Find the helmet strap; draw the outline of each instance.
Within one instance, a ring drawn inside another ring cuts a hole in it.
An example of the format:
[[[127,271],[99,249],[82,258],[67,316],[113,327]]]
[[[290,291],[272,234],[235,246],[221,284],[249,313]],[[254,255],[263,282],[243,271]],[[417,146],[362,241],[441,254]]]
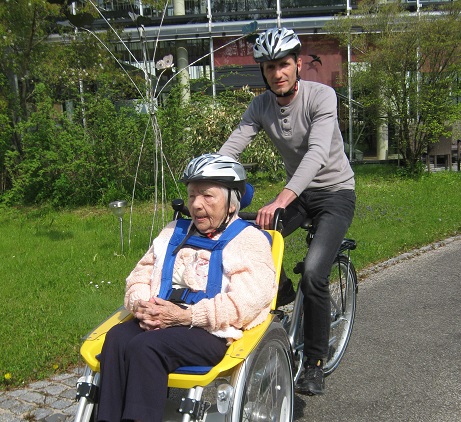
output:
[[[193,223],[190,229],[185,237],[182,241],[175,249],[173,252],[173,255],[177,254],[179,250],[183,247],[186,242],[194,233],[199,232],[195,225]]]
[[[278,98],[284,97],[288,97],[294,95],[298,90],[298,86],[299,76],[297,76],[295,83],[291,89],[286,92],[282,94],[277,94],[271,90]]]

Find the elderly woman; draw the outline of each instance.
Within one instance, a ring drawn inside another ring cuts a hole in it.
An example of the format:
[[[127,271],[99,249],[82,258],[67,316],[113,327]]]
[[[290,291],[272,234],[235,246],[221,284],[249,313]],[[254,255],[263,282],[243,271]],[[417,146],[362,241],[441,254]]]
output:
[[[125,307],[133,313],[134,319],[111,329],[107,334],[101,356],[101,378],[98,420],[115,422],[123,420],[150,421],[162,421],[167,392],[168,374],[183,366],[214,366],[222,359],[229,344],[242,336],[242,331],[263,323],[270,309],[270,304],[276,292],[275,274],[269,241],[261,231],[238,217],[241,197],[244,193],[246,176],[243,167],[233,159],[216,154],[206,154],[192,160],[186,168],[182,180],[187,185],[188,205],[192,220],[179,220],[168,224],[154,241],[152,246],[127,278],[125,301]],[[212,249],[218,242],[220,247]]]

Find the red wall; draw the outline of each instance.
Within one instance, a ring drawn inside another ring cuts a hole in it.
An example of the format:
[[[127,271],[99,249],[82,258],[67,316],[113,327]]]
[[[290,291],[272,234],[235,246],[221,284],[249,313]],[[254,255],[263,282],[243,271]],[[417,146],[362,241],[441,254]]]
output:
[[[300,56],[302,58],[303,64],[300,74],[302,79],[320,82],[328,85],[337,88],[343,85],[345,80],[345,73],[343,62],[345,65],[345,52],[341,51],[336,41],[329,39],[322,35],[313,35],[299,36],[302,43],[302,48]],[[215,53],[214,54],[216,67],[232,65],[255,65],[252,54],[252,44],[248,43],[244,40],[240,40],[220,49],[217,49],[225,44],[230,42],[233,38],[222,38],[214,40]],[[316,55],[320,57],[322,64],[316,62],[312,63],[312,58],[310,54]]]

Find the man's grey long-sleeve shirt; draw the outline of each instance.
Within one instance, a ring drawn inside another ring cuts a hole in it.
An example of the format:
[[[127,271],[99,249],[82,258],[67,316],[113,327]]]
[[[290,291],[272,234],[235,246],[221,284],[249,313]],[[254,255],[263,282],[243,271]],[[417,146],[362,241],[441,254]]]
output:
[[[280,106],[277,102],[277,98],[272,92],[268,91],[254,98],[243,115],[240,123],[218,152],[237,159],[239,155],[254,138],[261,129],[265,131],[281,154],[286,169],[287,181],[286,187],[298,195],[306,189],[316,189],[331,191],[355,188],[354,174],[344,151],[343,141],[337,118],[337,101],[335,91],[330,87],[319,83],[299,80],[297,96],[286,106]]]

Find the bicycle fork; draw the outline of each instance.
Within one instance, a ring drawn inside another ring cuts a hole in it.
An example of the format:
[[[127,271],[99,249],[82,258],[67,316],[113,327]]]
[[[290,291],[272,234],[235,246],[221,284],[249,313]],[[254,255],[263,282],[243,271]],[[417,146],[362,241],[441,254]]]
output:
[[[299,285],[293,307],[292,319],[288,331],[288,339],[295,357],[294,361],[297,362],[297,367],[294,368],[294,383],[296,384],[301,375],[303,368],[304,352],[303,350],[304,346],[303,341],[299,341],[300,333],[302,333],[302,339],[304,338],[303,329],[303,294]]]

